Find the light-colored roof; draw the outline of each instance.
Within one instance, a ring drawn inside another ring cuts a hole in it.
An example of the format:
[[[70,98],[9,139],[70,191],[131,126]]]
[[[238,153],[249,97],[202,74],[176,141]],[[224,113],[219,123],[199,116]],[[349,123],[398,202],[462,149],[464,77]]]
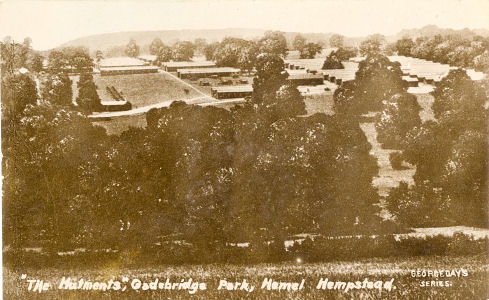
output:
[[[104,106],[115,106],[124,105],[128,102],[124,100],[125,101],[101,101],[101,104]]]
[[[408,76],[402,76],[402,80],[410,82],[417,82],[418,80],[419,79]]]
[[[221,92],[251,92],[253,91],[253,87],[250,85],[243,85],[239,86],[224,86],[212,87],[211,89],[212,91]]]
[[[478,72],[472,69],[467,69],[466,71],[468,76],[473,80],[481,80],[487,77],[487,74],[486,74],[482,72]]]
[[[157,56],[155,55],[142,55],[138,56],[139,59],[151,61],[155,61],[157,58]]]
[[[142,66],[146,64],[146,63],[136,58],[128,57],[115,57],[111,58],[102,59],[99,66],[104,67],[111,67],[130,66]]]
[[[305,79],[323,79],[323,75],[321,74],[302,73],[301,73],[294,73],[289,75],[288,79],[294,80]]]
[[[233,73],[240,72],[240,69],[228,67],[220,67],[218,68],[199,68],[191,69],[193,68],[185,69],[177,69],[178,74],[179,73],[185,74],[204,73],[228,73],[226,72]]]
[[[116,67],[101,67],[100,70],[103,71],[117,71],[134,70],[139,70],[154,69],[158,69],[158,67],[156,66],[118,66]]]
[[[449,71],[453,69],[457,69],[457,67],[454,67],[447,64],[443,64],[423,59],[416,58],[412,57],[400,56],[389,56],[388,59],[394,62],[399,62],[404,73],[408,73],[409,75],[416,76],[437,81],[448,75]],[[473,80],[480,80],[484,79],[487,75],[481,72],[477,72],[471,69],[467,69],[467,75]],[[359,62],[365,59],[363,57],[357,57],[353,58],[350,58],[350,62]]]
[[[207,66],[211,67],[216,65],[215,62],[209,61],[178,61],[176,62],[164,62],[163,61],[162,66],[175,68],[182,67],[190,67],[203,66]]]

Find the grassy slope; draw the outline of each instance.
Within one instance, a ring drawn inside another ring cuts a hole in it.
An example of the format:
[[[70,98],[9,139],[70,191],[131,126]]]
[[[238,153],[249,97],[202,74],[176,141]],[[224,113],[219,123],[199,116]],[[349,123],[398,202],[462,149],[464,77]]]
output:
[[[305,97],[304,100],[306,107],[307,114],[308,116],[312,115],[316,113],[324,113],[328,115],[334,114],[334,110],[333,95],[331,91],[330,93],[326,93],[318,95],[314,95]]]
[[[93,76],[98,89],[99,94],[103,100],[112,101],[106,92],[106,86],[114,86],[117,90],[121,91],[128,101],[132,103],[133,108],[141,107],[166,101],[175,100],[185,100],[200,96],[198,93],[190,89],[174,79],[167,75],[162,73],[153,73],[149,74],[120,75],[110,76]],[[185,93],[184,89],[189,89],[189,94]]]
[[[122,91],[127,100],[131,102],[133,108],[141,107],[166,101],[181,100],[185,100],[201,96],[195,91],[187,87],[166,74],[160,73],[152,74],[138,74],[130,75],[102,76],[98,75],[94,76],[94,80],[98,88],[99,95],[103,100],[110,101],[112,100],[106,91],[106,86],[114,86],[117,90]],[[112,120],[92,122],[95,124],[106,128],[109,134],[119,134],[127,129],[131,126],[136,127],[146,127],[146,119],[145,114],[139,115],[119,117],[114,117]],[[189,89],[189,94],[185,93],[184,89]]]
[[[382,299],[386,298],[395,299],[434,299],[485,299],[488,295],[487,285],[489,269],[486,256],[467,256],[465,257],[426,257],[371,259],[352,262],[338,262],[307,264],[286,263],[276,264],[264,264],[244,266],[228,265],[202,265],[135,268],[124,267],[118,262],[107,263],[102,269],[80,270],[66,270],[52,269],[15,271],[4,268],[4,298],[13,299],[65,299],[69,297],[73,299],[168,299],[239,299],[244,297],[262,299],[323,299],[327,298],[344,299]],[[61,277],[66,276],[102,281],[112,279],[121,280],[122,276],[128,276],[130,281],[135,278],[148,282],[157,278],[165,282],[167,277],[174,281],[191,278],[195,281],[206,282],[207,290],[198,292],[190,297],[187,291],[169,291],[165,290],[134,292],[128,284],[126,292],[76,291],[63,291],[55,289],[41,294],[26,291],[27,283],[20,279],[21,274],[27,274],[28,279],[38,279],[47,280],[57,286]],[[394,288],[391,292],[363,289],[346,292],[338,290],[317,290],[316,286],[320,278],[327,278],[332,281],[362,281],[366,278],[371,281],[387,281],[394,277]],[[460,270],[460,268],[468,269],[468,276],[459,278],[412,278],[410,272],[417,269],[434,270]],[[272,278],[278,281],[295,281],[306,280],[305,287],[302,291],[269,291],[260,289],[264,278]],[[217,287],[220,279],[237,280],[245,279],[255,286],[255,291],[250,294],[242,291],[218,291]],[[452,283],[452,287],[420,287],[421,280],[448,280]]]

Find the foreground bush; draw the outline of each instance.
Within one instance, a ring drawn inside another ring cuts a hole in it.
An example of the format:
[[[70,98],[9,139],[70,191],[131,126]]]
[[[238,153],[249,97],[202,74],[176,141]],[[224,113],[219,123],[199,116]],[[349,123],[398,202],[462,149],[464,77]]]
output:
[[[405,167],[401,165],[403,161],[402,154],[401,152],[391,152],[389,156],[389,160],[393,169],[396,170],[403,170]]]
[[[8,251],[4,253],[4,261],[6,265],[14,268],[35,267],[33,268],[53,267],[71,268],[101,266],[113,263],[130,267],[165,265],[200,264],[223,263],[236,264],[275,263],[285,261],[294,261],[299,257],[302,261],[313,262],[347,260],[355,260],[365,258],[396,257],[407,257],[441,255],[457,256],[488,253],[488,238],[475,240],[473,236],[457,233],[453,237],[448,237],[439,235],[425,238],[415,237],[403,237],[392,235],[369,236],[325,237],[308,238],[300,242],[296,242],[290,247],[286,249],[275,242],[256,242],[240,247],[235,244],[217,245],[212,249],[200,249],[188,243],[177,241],[164,243],[148,248],[138,248],[123,250],[104,250],[57,254],[38,253],[22,251]]]

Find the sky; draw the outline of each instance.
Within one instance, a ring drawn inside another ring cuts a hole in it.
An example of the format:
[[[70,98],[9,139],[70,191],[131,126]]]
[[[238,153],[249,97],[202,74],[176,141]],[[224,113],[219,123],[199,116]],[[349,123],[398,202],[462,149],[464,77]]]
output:
[[[38,1],[0,0],[0,38],[10,36],[15,40],[21,41],[27,36],[32,38],[34,48],[40,50],[50,49],[70,40],[93,34],[126,31],[151,30],[239,28],[252,28],[300,32],[331,32],[351,36],[364,36],[375,33],[380,33],[386,35],[395,34],[403,29],[418,28],[431,24],[444,28],[462,29],[489,28],[489,0],[305,0],[181,0],[151,1],[147,0],[129,1],[68,1],[64,0]]]

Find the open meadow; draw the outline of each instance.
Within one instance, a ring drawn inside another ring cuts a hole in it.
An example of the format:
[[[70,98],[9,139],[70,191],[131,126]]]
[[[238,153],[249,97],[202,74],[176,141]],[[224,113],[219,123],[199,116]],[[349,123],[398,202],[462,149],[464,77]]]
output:
[[[309,116],[318,113],[323,113],[329,115],[334,115],[334,108],[333,95],[330,91],[329,93],[324,93],[316,95],[312,95],[304,97],[304,101],[306,106],[307,115]]]
[[[228,80],[232,82],[231,84],[221,85],[221,78],[212,78],[210,77],[198,79],[182,79],[186,82],[203,93],[211,96],[212,92],[211,93],[212,87],[225,86],[235,86],[248,85],[252,85],[253,81],[253,77],[249,75],[245,75],[244,73],[236,77],[222,77],[222,80]],[[205,82],[209,85],[201,85],[201,82]],[[176,73],[175,74],[176,77]]]
[[[486,256],[423,256],[410,258],[383,258],[323,263],[306,263],[288,262],[276,264],[238,265],[228,265],[224,264],[147,267],[134,268],[126,266],[120,261],[111,261],[98,268],[82,269],[53,269],[55,268],[16,270],[4,268],[4,298],[9,299],[170,299],[316,299],[473,299],[485,299],[489,296],[487,286],[489,271]],[[110,279],[121,282],[121,291],[70,290],[62,290],[58,289],[62,276],[78,280],[106,282]],[[136,291],[138,281],[149,283],[155,281],[166,282],[167,278],[172,282],[186,281],[192,277],[192,282],[206,283],[206,290],[198,290],[191,295],[188,290],[142,290],[142,286]],[[336,282],[377,281],[387,282],[392,281],[392,290],[372,288],[353,288],[348,291],[339,287],[335,288],[316,289],[321,278]],[[304,279],[303,289],[298,290],[269,290],[261,287],[265,278],[283,282],[300,282]],[[255,288],[252,292],[241,290],[234,291],[218,290],[220,280],[226,280],[230,282],[242,282],[244,279]],[[28,291],[27,279],[38,279],[51,283],[54,287],[41,293]],[[444,278],[427,272],[436,270],[445,273]],[[27,274],[26,279],[21,279],[22,274]],[[123,283],[123,277],[127,278],[127,283]]]
[[[94,81],[98,88],[98,92],[102,100],[108,101],[112,101],[106,90],[106,86],[113,86],[124,95],[127,100],[131,102],[133,109],[167,101],[187,100],[197,97],[202,96],[194,90],[186,86],[165,73],[151,73],[149,74],[115,75],[116,76],[102,76],[98,75],[94,76]]]

